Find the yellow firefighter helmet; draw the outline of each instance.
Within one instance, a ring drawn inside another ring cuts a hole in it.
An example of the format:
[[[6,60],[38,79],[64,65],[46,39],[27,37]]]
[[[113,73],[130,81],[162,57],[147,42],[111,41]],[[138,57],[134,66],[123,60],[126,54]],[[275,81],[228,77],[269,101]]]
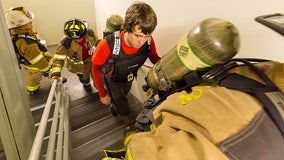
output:
[[[10,29],[22,26],[28,23],[33,21],[34,17],[34,14],[30,11],[23,7],[13,7],[6,11],[5,14],[6,23],[9,29]]]

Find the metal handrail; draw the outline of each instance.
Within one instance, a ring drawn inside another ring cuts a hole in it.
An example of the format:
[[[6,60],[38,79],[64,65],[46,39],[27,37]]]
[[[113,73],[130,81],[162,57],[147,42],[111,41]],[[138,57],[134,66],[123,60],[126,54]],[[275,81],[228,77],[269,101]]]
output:
[[[61,160],[66,160],[70,159],[70,147],[71,149],[70,140],[70,132],[69,109],[69,103],[70,99],[69,94],[64,83],[63,84],[61,79],[60,81],[54,80],[43,112],[40,122],[33,144],[29,157],[29,160],[36,160],[40,159],[42,153],[42,145],[44,138],[45,133],[52,104],[53,100],[56,100],[52,121],[49,137],[47,149],[45,157],[46,160],[54,160],[54,153],[56,153],[56,159]],[[56,149],[55,146],[55,142],[57,142]]]

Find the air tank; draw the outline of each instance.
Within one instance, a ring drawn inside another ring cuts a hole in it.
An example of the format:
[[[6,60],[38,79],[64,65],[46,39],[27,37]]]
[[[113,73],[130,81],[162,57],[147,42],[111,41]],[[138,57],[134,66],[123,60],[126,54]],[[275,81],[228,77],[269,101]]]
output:
[[[148,86],[155,90],[168,90],[172,86],[174,82],[182,79],[184,75],[192,71],[204,68],[209,67],[216,64],[221,64],[229,60],[234,57],[237,53],[240,47],[240,37],[239,32],[236,26],[230,22],[222,19],[216,18],[207,18],[196,25],[184,36],[178,41],[176,45],[157,62],[149,71],[147,75],[146,79]]]

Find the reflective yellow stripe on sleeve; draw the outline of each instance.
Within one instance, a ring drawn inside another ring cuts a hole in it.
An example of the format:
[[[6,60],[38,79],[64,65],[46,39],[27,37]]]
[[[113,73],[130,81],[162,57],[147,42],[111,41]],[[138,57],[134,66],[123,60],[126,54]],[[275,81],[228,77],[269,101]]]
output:
[[[84,64],[84,62],[82,61],[75,61],[69,57],[67,57],[68,60],[74,64]]]
[[[36,67],[32,67],[24,65],[23,67],[29,70],[39,71],[43,72],[47,72],[51,67],[50,63],[48,66],[42,69],[40,69]]]
[[[65,60],[66,59],[66,55],[53,54],[55,55],[52,57],[56,60]]]
[[[51,64],[49,64],[49,65],[41,70],[42,72],[46,72],[50,70],[51,66]]]
[[[51,73],[60,72],[61,72],[61,67],[53,67]]]
[[[43,57],[44,59],[43,53],[42,55],[42,51],[41,54],[37,55],[36,57],[31,60],[28,61],[32,64],[38,63],[36,62],[40,61]]]

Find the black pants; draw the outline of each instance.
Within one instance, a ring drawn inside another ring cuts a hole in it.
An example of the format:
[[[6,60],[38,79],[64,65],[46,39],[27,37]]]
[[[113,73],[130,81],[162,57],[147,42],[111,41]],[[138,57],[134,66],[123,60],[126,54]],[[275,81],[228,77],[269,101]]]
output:
[[[113,82],[110,78],[106,77],[104,79],[104,83],[107,89],[107,91],[109,95],[111,98],[111,102],[116,108],[118,112],[121,116],[126,116],[130,114],[130,108],[128,103],[127,94],[128,94],[130,90],[132,85],[132,81],[130,82],[121,83],[117,82]]]

